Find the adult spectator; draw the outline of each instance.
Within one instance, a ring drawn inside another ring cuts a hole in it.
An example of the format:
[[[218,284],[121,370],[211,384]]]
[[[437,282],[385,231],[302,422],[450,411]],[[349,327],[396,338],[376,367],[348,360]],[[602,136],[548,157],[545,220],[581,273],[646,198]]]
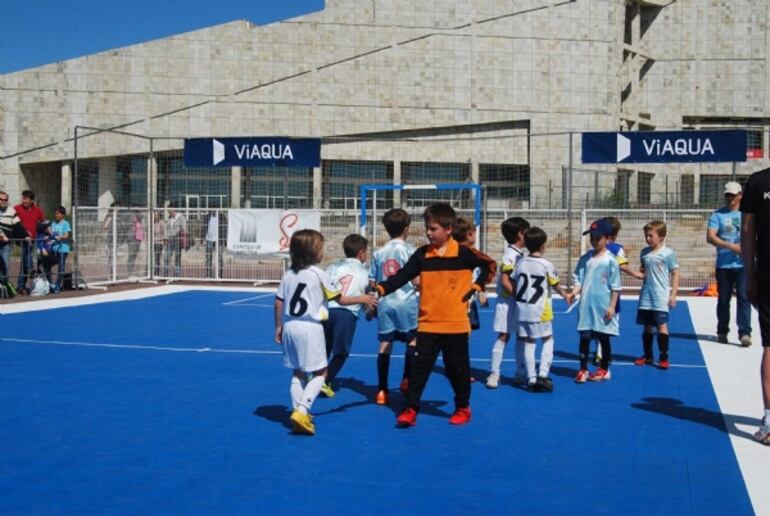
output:
[[[0,259],[3,262],[0,268],[0,280],[7,282],[10,269],[10,262],[11,246],[12,240],[20,240],[28,237],[28,233],[22,224],[14,208],[8,206],[9,200],[9,195],[4,191],[0,190]]]
[[[758,309],[763,351],[761,367],[761,379],[764,407],[764,414],[761,425],[755,436],[756,440],[766,445],[770,445],[770,168],[752,174],[746,186],[746,190],[741,206],[743,217],[741,236],[741,249],[745,267],[748,300]]]
[[[745,347],[751,345],[751,307],[746,294],[746,283],[744,263],[741,254],[741,218],[740,205],[742,197],[742,188],[738,182],[727,182],[724,189],[725,205],[712,213],[708,223],[707,242],[717,248],[716,269],[716,276],[718,292],[717,311],[717,341],[726,344],[729,330],[731,302],[734,291],[737,295],[737,321],[740,344]]]
[[[35,252],[34,245],[34,241],[37,235],[37,223],[46,220],[43,211],[34,201],[35,195],[33,191],[29,190],[23,190],[21,196],[21,203],[14,207],[15,211],[28,234],[29,238],[21,242],[22,249],[21,264],[17,281],[17,293],[29,293],[26,287],[33,268],[33,257]]]
[[[219,211],[211,211],[204,226],[205,256],[206,274],[208,278],[214,278],[214,260],[217,264],[218,274],[218,278],[222,279],[223,267],[223,255],[222,242],[219,237],[220,231]],[[215,249],[216,251],[216,259],[215,256]]]
[[[156,210],[153,214],[153,232],[154,272],[154,276],[156,277],[160,276],[160,268],[162,255],[164,247],[167,245],[167,224],[162,218],[162,213]]]
[[[173,277],[181,277],[181,258],[183,243],[186,248],[187,242],[182,241],[188,238],[187,229],[187,222],[185,218],[173,205],[169,210],[169,219],[167,225],[167,240],[168,244],[164,262],[164,274],[167,276],[172,272]],[[169,272],[169,263],[173,256],[174,270]]]

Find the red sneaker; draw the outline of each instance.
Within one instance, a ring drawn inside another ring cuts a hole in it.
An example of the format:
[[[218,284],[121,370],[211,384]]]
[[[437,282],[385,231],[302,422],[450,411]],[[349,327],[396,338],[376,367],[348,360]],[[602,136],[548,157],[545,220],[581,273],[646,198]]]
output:
[[[634,360],[634,365],[638,366],[651,365],[653,362],[652,358],[647,358],[646,356],[642,356]]]
[[[376,399],[375,400],[376,404],[381,405],[388,405],[389,403],[389,396],[387,391],[383,390],[379,390],[376,395]]]
[[[412,426],[415,426],[416,422],[417,412],[413,408],[409,407],[401,412],[398,416],[395,424],[399,427],[404,428]]]
[[[576,383],[584,383],[587,381],[589,374],[588,370],[584,369],[580,369],[576,375],[575,380]]]
[[[400,391],[405,394],[407,392],[409,383],[408,378],[403,378],[400,384]]]
[[[471,418],[471,411],[469,407],[464,408],[457,408],[449,420],[449,423],[455,425],[460,425],[465,424],[469,422]]]
[[[660,360],[658,366],[660,369],[664,369],[664,370],[669,368],[670,364],[668,360]]]
[[[610,371],[600,368],[593,373],[588,376],[588,381],[596,382],[610,380],[611,376]]]

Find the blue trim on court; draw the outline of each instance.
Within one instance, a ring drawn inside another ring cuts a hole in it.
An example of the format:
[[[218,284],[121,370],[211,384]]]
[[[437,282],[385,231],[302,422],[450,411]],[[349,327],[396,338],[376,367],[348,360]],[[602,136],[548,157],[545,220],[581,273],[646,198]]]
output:
[[[376,366],[376,323],[359,320],[353,354],[338,377],[338,394],[332,399],[319,398],[313,408],[318,434],[310,439],[288,433],[289,371],[283,367],[273,339],[271,296],[248,302],[261,306],[236,306],[224,304],[255,296],[249,293],[193,291],[151,298],[2,316],[3,330],[0,347],[0,506],[2,514],[97,513],[295,513],[418,514],[529,511],[547,514],[583,511],[638,514],[661,513],[752,514],[752,508],[684,302],[671,314],[671,370],[622,365],[641,354],[640,327],[634,324],[636,303],[623,300],[621,337],[613,340],[616,362],[609,383],[578,385],[572,381],[576,368],[576,312],[556,315],[555,393],[534,395],[510,385],[513,362],[503,362],[503,384],[495,391],[482,387],[492,343],[491,310],[481,311],[482,328],[470,337],[475,379],[472,396],[473,422],[454,428],[446,422],[453,409],[450,385],[440,373],[430,377],[416,428],[394,429],[395,412],[401,407],[397,389],[403,346],[396,344],[391,372],[393,407],[375,406]],[[65,344],[77,342],[184,349],[208,348],[233,352],[172,352],[161,349],[111,348]],[[508,346],[505,359],[512,359],[514,346]],[[19,340],[58,341],[38,344]]]

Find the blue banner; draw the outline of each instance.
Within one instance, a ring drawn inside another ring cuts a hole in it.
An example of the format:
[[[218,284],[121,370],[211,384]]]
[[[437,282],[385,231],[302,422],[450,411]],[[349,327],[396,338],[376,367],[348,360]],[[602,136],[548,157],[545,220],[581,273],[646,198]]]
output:
[[[709,162],[742,162],[747,160],[747,134],[745,130],[723,130],[719,131],[651,131],[629,132],[591,132],[582,134],[582,163],[686,163]]]
[[[321,161],[320,154],[321,143],[320,139],[300,139],[280,137],[244,137],[240,138],[202,138],[186,139],[184,149],[184,164],[188,167],[229,167],[233,166],[252,167],[274,166],[308,168],[320,166]]]

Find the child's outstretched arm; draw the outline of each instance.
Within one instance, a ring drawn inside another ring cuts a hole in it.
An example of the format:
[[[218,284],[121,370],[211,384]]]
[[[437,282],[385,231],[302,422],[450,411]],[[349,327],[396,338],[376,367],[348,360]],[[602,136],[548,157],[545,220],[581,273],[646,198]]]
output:
[[[379,295],[387,295],[397,290],[406,283],[419,275],[421,269],[420,262],[425,253],[425,248],[420,248],[412,254],[405,265],[395,274],[389,277],[376,285],[376,290]]]
[[[496,263],[493,259],[476,249],[465,246],[460,246],[463,251],[470,253],[467,260],[469,269],[479,269],[479,273],[476,281],[472,284],[472,288],[463,296],[463,301],[468,301],[475,293],[484,291],[484,286],[493,280],[496,272]]]
[[[574,294],[569,292],[559,283],[553,286],[554,290],[564,299],[568,306],[571,305],[574,299]]]
[[[275,342],[280,345],[282,342],[282,322],[283,304],[283,300],[277,297],[276,297],[274,305],[275,336]]]
[[[340,295],[332,299],[341,305],[349,305],[360,304],[364,305],[367,309],[371,310],[376,308],[378,302],[376,297],[374,293],[366,294],[358,296],[347,296],[340,293]]]
[[[620,293],[618,290],[612,290],[611,295],[609,306],[605,312],[604,317],[607,322],[614,317]]]

